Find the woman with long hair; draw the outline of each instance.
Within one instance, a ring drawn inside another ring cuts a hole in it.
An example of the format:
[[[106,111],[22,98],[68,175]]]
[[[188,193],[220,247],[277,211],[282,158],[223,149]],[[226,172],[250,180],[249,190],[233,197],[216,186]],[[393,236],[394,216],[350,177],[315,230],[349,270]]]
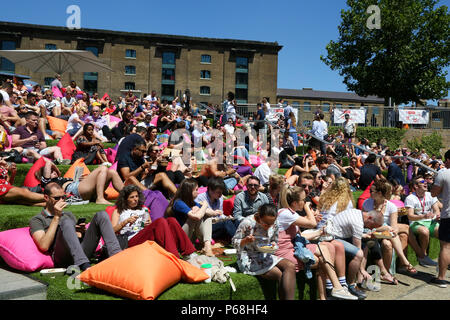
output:
[[[383,259],[386,269],[389,270],[392,262],[393,249],[394,249],[399,259],[402,266],[398,269],[405,273],[412,275],[417,274],[417,271],[408,260],[405,254],[404,254],[401,241],[399,237],[398,214],[398,210],[396,205],[390,201],[392,190],[392,186],[388,181],[382,180],[376,180],[370,188],[370,198],[365,201],[362,208],[365,211],[370,211],[374,210],[383,214],[384,219],[384,223],[382,227],[376,229],[376,231],[389,231],[394,236],[390,239],[381,239],[381,246],[383,254]]]
[[[72,162],[74,162],[81,157],[85,158],[85,164],[93,164],[95,159],[99,164],[103,164],[111,166],[107,159],[102,142],[96,137],[94,129],[94,125],[91,123],[87,123],[83,126],[83,130],[80,136],[76,139],[76,143],[77,147],[72,157]]]
[[[208,203],[205,201],[200,204],[194,201],[198,195],[198,184],[196,180],[192,178],[184,180],[180,185],[166,210],[165,217],[174,217],[192,241],[199,239],[202,244],[203,242],[203,253],[208,256],[214,256],[211,246],[212,234],[212,217],[216,216],[217,212],[209,208]]]
[[[180,257],[179,251],[183,257],[188,256],[195,252],[195,248],[175,218],[161,218],[151,221],[148,208],[144,206],[145,199],[141,190],[136,185],[127,185],[120,192],[116,204],[116,208],[113,213],[111,221],[114,230],[118,234],[119,243],[123,249],[141,244],[147,240],[154,241],[169,252],[173,253],[176,257]]]
[[[292,137],[293,141],[295,147],[298,147],[298,140],[297,125],[297,121],[293,112],[290,112],[289,114],[289,118],[287,121],[287,127],[286,129],[289,133],[290,137]]]
[[[295,249],[293,241],[298,234],[302,236],[307,240],[311,240],[323,234],[323,229],[319,229],[313,232],[301,234],[300,228],[314,228],[317,224],[316,219],[312,211],[307,211],[307,217],[300,216],[297,212],[302,211],[305,204],[306,193],[303,188],[295,186],[288,186],[284,185],[281,192],[280,199],[281,208],[278,212],[279,230],[278,242],[279,248],[276,253],[277,256],[288,259],[296,265],[296,271],[299,271],[303,264],[294,254]],[[307,244],[306,248],[314,254],[317,263],[312,266],[319,266],[318,283],[320,299],[326,300],[325,287],[325,278],[328,278],[332,286],[331,295],[335,297],[352,300],[358,299],[348,292],[346,288],[342,285],[337,275],[332,266],[337,264],[333,246],[327,242],[322,242],[318,244]],[[345,265],[345,256],[344,258],[344,267]]]

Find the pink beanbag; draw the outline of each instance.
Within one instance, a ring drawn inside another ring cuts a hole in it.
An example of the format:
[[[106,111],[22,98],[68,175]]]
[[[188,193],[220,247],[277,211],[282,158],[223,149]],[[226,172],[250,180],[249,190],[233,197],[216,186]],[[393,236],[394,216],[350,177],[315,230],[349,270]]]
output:
[[[255,168],[259,166],[260,164],[261,166],[262,161],[259,156],[254,155],[250,155],[249,158],[250,158],[250,162]]]
[[[11,267],[18,270],[28,272],[32,272],[48,268],[53,268],[54,264],[50,255],[40,252],[33,240],[29,232],[29,227],[14,229],[0,232],[0,255],[7,264]]]
[[[198,194],[201,194],[207,192],[207,187],[199,187],[198,190]]]
[[[398,208],[402,208],[404,207],[404,203],[400,200],[390,200],[390,202],[394,203],[397,207]]]

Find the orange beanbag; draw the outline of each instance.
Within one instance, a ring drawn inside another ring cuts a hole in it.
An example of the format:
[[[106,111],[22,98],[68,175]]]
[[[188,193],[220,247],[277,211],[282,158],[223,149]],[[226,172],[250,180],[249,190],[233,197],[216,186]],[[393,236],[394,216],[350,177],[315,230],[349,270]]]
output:
[[[35,174],[39,169],[45,166],[45,162],[44,157],[42,157],[36,161],[30,169],[26,175],[23,185],[26,187],[31,187],[29,188],[35,187],[40,184],[40,181],[36,179]]]
[[[76,149],[76,147],[69,133],[65,133],[64,135],[57,144],[58,147],[60,147],[63,158],[63,159],[67,159],[71,160],[72,156]]]
[[[120,193],[116,191],[112,185],[111,183],[110,185],[105,191],[106,199],[109,200],[114,200],[118,198],[119,194]]]
[[[291,176],[293,171],[293,167],[292,167],[286,171],[285,176],[286,179],[290,177]]]
[[[65,172],[64,178],[69,178],[73,179],[75,175],[75,169],[80,166],[84,168],[84,170],[82,176],[85,176],[90,174],[90,170],[87,167],[84,162],[84,158],[78,158],[80,159],[76,160],[66,173]]]
[[[165,290],[182,280],[191,283],[199,282],[207,279],[208,275],[203,271],[187,262],[177,258],[172,254],[165,250],[153,241],[147,241],[139,245],[127,249],[105,260],[83,272],[80,276],[80,280],[89,285],[123,297],[135,300],[153,300],[159,296]]]
[[[47,120],[49,124],[51,130],[60,132],[63,134],[65,134],[67,127],[68,121],[54,117],[50,116],[47,116]]]

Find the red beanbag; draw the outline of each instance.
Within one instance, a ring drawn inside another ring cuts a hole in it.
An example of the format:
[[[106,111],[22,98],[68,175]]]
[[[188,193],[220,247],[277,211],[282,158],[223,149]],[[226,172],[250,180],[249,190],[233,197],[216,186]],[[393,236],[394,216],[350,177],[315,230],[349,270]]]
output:
[[[231,216],[233,212],[235,197],[236,197],[235,194],[232,198],[224,200],[223,203],[223,211],[226,216]]]
[[[31,187],[29,188],[35,187],[40,184],[40,181],[36,179],[35,174],[36,171],[45,166],[45,162],[44,157],[42,157],[36,161],[30,169],[27,174],[24,181],[24,186],[27,187]]]
[[[358,199],[358,201],[357,208],[361,210],[364,202],[366,200],[369,198],[370,198],[370,189],[372,185],[375,182],[372,182],[361,195]]]
[[[63,137],[61,139],[57,144],[58,147],[60,147],[63,158],[63,159],[67,159],[71,160],[72,156],[76,149],[76,147],[69,133],[65,133]]]

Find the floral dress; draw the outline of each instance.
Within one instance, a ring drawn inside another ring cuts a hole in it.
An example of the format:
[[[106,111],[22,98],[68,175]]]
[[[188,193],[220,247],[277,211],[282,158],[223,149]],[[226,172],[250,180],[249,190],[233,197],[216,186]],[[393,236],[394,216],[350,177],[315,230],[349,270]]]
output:
[[[8,193],[10,189],[14,188],[13,187],[8,181],[8,171],[6,168],[2,167],[0,167],[0,196],[2,196]]]
[[[257,239],[253,242],[241,247],[240,244],[241,240],[247,236],[252,235],[256,237],[266,237],[270,240],[263,242],[278,242],[278,225],[277,220],[274,225],[266,231],[255,220],[253,214],[244,219],[240,224],[232,240],[232,244],[237,250],[237,263],[239,268],[243,273],[251,275],[261,275],[269,271],[279,263],[283,259],[272,254],[259,252],[257,246],[260,240]]]
[[[72,163],[76,161],[77,159],[81,158],[85,158],[85,164],[92,164],[96,157],[96,155],[98,151],[102,154],[106,156],[104,149],[97,145],[95,145],[87,147],[81,147],[80,144],[93,141],[88,139],[83,135],[76,140],[77,148],[74,153],[72,157]]]

